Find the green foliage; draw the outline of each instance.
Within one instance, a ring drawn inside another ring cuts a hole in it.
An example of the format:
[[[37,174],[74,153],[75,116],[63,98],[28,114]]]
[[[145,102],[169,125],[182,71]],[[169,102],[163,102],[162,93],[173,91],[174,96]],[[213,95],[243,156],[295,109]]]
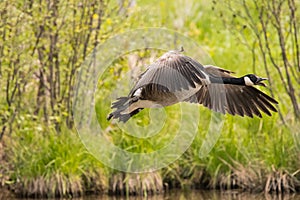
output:
[[[55,130],[45,127],[41,127],[40,134],[33,128],[38,124],[33,122],[30,129],[26,129],[19,132],[14,133],[10,141],[9,145],[11,149],[9,152],[8,158],[13,166],[14,170],[11,175],[12,180],[17,184],[16,190],[19,195],[26,196],[45,196],[49,197],[60,196],[76,196],[82,194],[87,190],[101,191],[105,189],[106,183],[103,166],[89,154],[79,139],[78,136],[64,127],[61,134],[57,134]]]

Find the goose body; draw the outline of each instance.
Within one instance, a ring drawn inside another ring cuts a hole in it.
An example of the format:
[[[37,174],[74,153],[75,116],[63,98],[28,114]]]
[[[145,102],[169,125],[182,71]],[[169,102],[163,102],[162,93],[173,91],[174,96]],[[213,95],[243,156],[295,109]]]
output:
[[[195,60],[189,57],[184,55],[179,51],[169,51],[156,60],[154,63],[150,64],[145,72],[140,75],[138,80],[127,97],[120,97],[113,103],[111,108],[116,110],[108,115],[107,119],[115,118],[123,122],[129,121],[130,117],[138,113],[144,108],[163,107],[175,104],[179,102],[186,102],[202,104],[215,112],[228,113],[232,115],[236,115],[253,117],[255,115],[262,118],[261,111],[271,116],[271,111],[278,112],[273,104],[279,104],[276,100],[252,86],[259,85],[266,86],[261,82],[265,79],[252,74],[249,74],[239,78],[232,76],[232,72],[215,66],[210,65],[204,66]]]

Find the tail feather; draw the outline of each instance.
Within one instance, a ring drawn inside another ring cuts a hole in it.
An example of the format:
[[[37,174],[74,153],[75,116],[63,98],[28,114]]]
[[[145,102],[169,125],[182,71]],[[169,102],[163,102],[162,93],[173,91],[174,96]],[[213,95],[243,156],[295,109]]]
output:
[[[128,105],[129,103],[130,98],[126,97],[120,97],[116,99],[118,100],[114,102],[113,101],[111,108],[120,108],[122,106],[127,106],[125,105],[130,106]]]
[[[113,118],[115,119],[119,119],[119,121],[124,122],[124,123],[128,121],[132,116],[136,114],[140,111],[142,110],[142,108],[138,108],[134,110],[129,113],[121,113],[124,111],[129,107],[132,103],[131,99],[128,97],[119,97],[116,102],[112,103],[112,104],[111,108],[116,109],[116,110],[108,115],[107,120],[109,120]]]

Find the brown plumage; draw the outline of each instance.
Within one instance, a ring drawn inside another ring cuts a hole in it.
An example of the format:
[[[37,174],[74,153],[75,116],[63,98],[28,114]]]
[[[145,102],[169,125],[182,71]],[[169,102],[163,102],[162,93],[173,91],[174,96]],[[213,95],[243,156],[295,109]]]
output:
[[[258,77],[255,75],[251,74],[238,78],[232,76],[232,72],[215,66],[204,66],[195,60],[182,54],[178,51],[169,51],[162,56],[148,67],[146,71],[140,75],[137,82],[127,97],[120,97],[112,104],[112,108],[117,110],[109,114],[108,119],[115,118],[125,122],[132,116],[136,114],[144,108],[151,107],[159,107],[168,106],[180,102],[189,102],[202,104],[215,112],[228,113],[232,115],[236,115],[253,117],[255,115],[262,118],[261,111],[271,116],[271,111],[277,111],[273,104],[279,104],[276,100],[252,86],[259,85],[266,86],[261,82],[266,79]]]

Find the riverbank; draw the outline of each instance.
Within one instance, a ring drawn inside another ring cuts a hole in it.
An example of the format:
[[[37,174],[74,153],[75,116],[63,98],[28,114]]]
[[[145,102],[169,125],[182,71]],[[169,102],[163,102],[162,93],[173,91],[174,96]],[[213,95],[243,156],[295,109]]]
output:
[[[134,174],[119,172],[106,167],[89,154],[75,133],[68,131],[64,133],[59,134],[52,132],[41,135],[28,132],[15,136],[23,140],[18,140],[14,137],[2,140],[0,173],[1,172],[0,180],[3,188],[7,188],[18,197],[33,197],[37,198],[46,197],[76,197],[91,194],[132,195],[145,195],[150,196],[164,193],[164,191],[175,189],[217,189],[221,191],[229,191],[233,190],[245,191],[253,193],[279,194],[300,192],[300,174],[297,165],[287,165],[287,167],[276,168],[274,164],[269,168],[260,161],[251,158],[252,162],[247,162],[229,155],[228,147],[232,147],[232,143],[227,137],[219,139],[221,140],[212,151],[210,156],[201,160],[194,155],[197,151],[199,147],[197,138],[189,149],[176,161],[168,167],[151,173],[143,174]],[[286,157],[295,158],[290,152]],[[218,160],[218,164],[213,172],[213,167]],[[226,151],[220,151],[225,148]]]

